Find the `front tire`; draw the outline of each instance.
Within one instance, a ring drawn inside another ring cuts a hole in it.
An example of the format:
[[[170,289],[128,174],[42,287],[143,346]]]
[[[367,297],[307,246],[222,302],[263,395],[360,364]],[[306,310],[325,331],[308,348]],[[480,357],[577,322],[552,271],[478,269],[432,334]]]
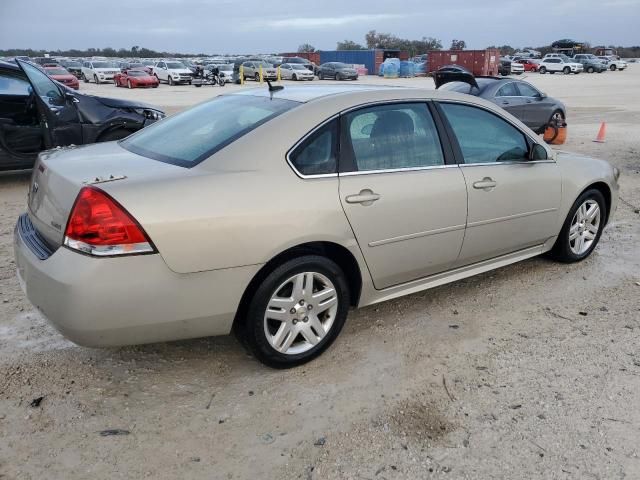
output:
[[[611,72],[612,71],[615,71],[617,68],[618,67],[614,64],[613,63],[610,67]]]
[[[547,70],[546,67],[540,67],[539,69],[539,73],[542,74],[546,74]]]
[[[130,89],[134,88],[133,87],[131,81],[132,80],[127,80],[127,87]]]
[[[170,86],[174,86],[175,83],[174,83],[173,79],[170,74],[168,77],[168,83]]]
[[[83,83],[89,83],[89,80],[83,72],[81,75],[81,79],[85,82]]]
[[[587,69],[587,73],[594,73],[595,71],[594,67],[590,67]]]
[[[571,71],[570,67],[564,67],[563,69],[563,73],[566,75],[570,74],[571,72]]]
[[[292,75],[292,80],[295,81],[299,80],[297,79],[297,75],[295,74]]]
[[[99,80],[97,76],[98,75],[94,75],[94,82],[97,84],[99,84]]]
[[[590,189],[580,195],[571,208],[552,251],[552,256],[557,260],[564,263],[572,263],[581,261],[588,257],[595,248],[600,238],[605,225],[607,215],[606,204],[603,194],[599,190]]]
[[[349,289],[344,273],[336,263],[325,257],[314,255],[306,255],[288,261],[276,268],[264,278],[253,295],[248,306],[246,315],[236,332],[258,360],[267,365],[276,368],[289,368],[308,362],[319,355],[328,348],[338,335],[344,324],[349,310]]]

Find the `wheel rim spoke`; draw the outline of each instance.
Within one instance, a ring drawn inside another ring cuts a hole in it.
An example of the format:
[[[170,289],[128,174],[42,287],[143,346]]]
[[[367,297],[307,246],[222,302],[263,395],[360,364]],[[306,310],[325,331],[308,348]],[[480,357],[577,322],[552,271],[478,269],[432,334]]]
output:
[[[328,334],[336,318],[339,304],[337,292],[332,282],[324,275],[317,272],[303,272],[292,276],[280,285],[274,292],[267,305],[264,317],[264,329],[266,337],[271,346],[278,352],[288,355],[300,354],[312,349]]]

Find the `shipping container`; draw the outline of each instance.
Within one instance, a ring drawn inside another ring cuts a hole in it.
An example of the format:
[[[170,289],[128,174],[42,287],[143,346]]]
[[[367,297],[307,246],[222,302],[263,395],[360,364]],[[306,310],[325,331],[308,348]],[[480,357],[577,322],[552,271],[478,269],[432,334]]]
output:
[[[364,65],[370,75],[377,75],[380,65],[388,58],[399,58],[405,53],[397,50],[371,49],[369,50],[346,50],[320,51],[320,64],[330,62],[341,62],[347,64]]]
[[[320,64],[320,52],[297,52],[295,53],[281,53],[278,55],[289,58],[294,57],[298,57],[306,59],[315,64],[318,65]]]
[[[497,76],[500,59],[500,53],[498,49],[487,49],[485,50],[459,50],[437,51],[430,51],[428,58],[428,72],[433,72],[446,65],[458,65],[465,68],[477,76]]]

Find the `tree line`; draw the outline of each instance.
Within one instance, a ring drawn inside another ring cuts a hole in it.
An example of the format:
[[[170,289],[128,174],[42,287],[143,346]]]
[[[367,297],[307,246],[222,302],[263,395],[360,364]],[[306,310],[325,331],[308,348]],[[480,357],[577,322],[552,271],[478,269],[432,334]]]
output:
[[[160,58],[183,57],[205,57],[210,55],[204,53],[192,54],[173,52],[162,52],[138,46],[134,46],[129,49],[122,48],[116,49],[109,47],[102,48],[72,49],[67,50],[21,49],[14,49],[0,50],[0,56],[11,57],[17,56],[42,57],[47,53],[53,56],[70,57],[91,57],[95,56],[127,58],[131,57],[136,58]]]

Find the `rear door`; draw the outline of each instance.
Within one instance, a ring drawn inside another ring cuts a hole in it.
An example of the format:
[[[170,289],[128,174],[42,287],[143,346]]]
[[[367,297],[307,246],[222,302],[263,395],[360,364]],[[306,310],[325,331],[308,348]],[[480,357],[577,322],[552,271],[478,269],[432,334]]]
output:
[[[421,278],[447,270],[457,260],[463,240],[467,211],[467,195],[464,178],[458,166],[451,163],[453,159],[448,144],[441,144],[435,122],[426,102],[375,105],[347,113],[341,119],[341,131],[339,189],[341,202],[369,268],[375,287],[379,289]]]
[[[82,132],[77,109],[76,109],[73,95],[33,65],[21,61],[17,61],[19,65],[26,75],[35,93],[35,98],[40,119],[40,123],[43,128],[45,148],[51,148],[57,146],[64,146],[72,144],[82,144]]]
[[[454,149],[463,162],[460,167],[466,180],[468,195],[468,210],[467,225],[464,242],[457,266],[471,264],[541,244],[557,234],[558,210],[561,198],[561,176],[555,161],[546,157],[534,160],[529,159],[533,141],[515,126],[497,114],[477,106],[460,103],[440,102],[439,107],[454,136]]]
[[[524,107],[525,101],[523,97],[522,98],[514,82],[506,82],[498,88],[495,94],[495,103],[522,121],[524,114]]]

